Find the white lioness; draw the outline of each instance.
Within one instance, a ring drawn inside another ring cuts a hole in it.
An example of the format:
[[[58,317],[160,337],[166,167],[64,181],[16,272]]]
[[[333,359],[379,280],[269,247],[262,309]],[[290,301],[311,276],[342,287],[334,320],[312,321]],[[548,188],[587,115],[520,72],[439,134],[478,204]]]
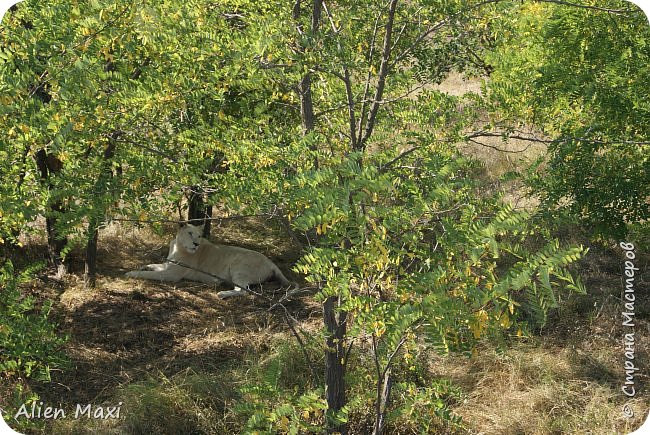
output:
[[[285,286],[291,284],[276,265],[263,254],[240,247],[213,244],[201,236],[203,227],[189,224],[182,224],[175,239],[170,242],[169,254],[165,263],[161,264],[150,264],[139,270],[125,273],[127,277],[140,278],[155,280],[177,282],[183,279],[211,284],[218,284],[226,282],[234,285],[234,291],[220,291],[217,296],[224,298],[246,294],[245,288],[254,284],[258,284],[275,279]]]

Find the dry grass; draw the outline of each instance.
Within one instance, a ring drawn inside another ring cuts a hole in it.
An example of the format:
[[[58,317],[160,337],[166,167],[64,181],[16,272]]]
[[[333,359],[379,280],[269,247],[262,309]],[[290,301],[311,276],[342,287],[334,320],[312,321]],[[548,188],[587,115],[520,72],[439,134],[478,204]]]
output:
[[[526,194],[523,184],[519,181],[511,180],[504,182],[500,180],[505,174],[520,171],[526,168],[546,152],[546,144],[513,138],[504,141],[501,137],[478,137],[467,143],[458,144],[458,149],[462,154],[476,159],[484,165],[483,178],[493,190],[502,193],[504,201],[509,203],[516,208],[529,208],[537,205],[538,201]],[[440,91],[455,96],[462,96],[467,93],[482,94],[482,79],[467,79],[460,73],[452,73],[440,84],[434,88]],[[538,132],[526,127],[522,127],[518,135],[524,137],[532,137],[539,136]],[[474,127],[476,131],[482,130],[490,121],[486,118],[477,121]]]
[[[187,281],[176,284],[126,279],[124,273],[151,262],[160,262],[166,257],[169,240],[147,230],[128,226],[112,225],[100,232],[97,288],[86,290],[80,275],[82,269],[81,252],[72,252],[70,260],[72,270],[63,283],[44,281],[39,296],[55,300],[54,315],[62,333],[69,336],[65,351],[72,363],[65,370],[52,372],[52,382],[35,387],[44,403],[60,404],[66,409],[74,409],[75,404],[125,402],[123,415],[129,415],[121,429],[116,429],[112,422],[61,420],[49,423],[46,431],[56,433],[161,433],[152,422],[175,409],[166,424],[169,429],[176,416],[180,426],[185,419],[195,425],[185,431],[178,426],[169,433],[216,433],[204,423],[221,417],[197,418],[198,408],[190,406],[197,397],[194,388],[186,388],[187,375],[181,382],[180,374],[190,371],[194,386],[218,377],[232,368],[241,366],[247,355],[268,353],[272,342],[290,337],[284,317],[278,310],[268,312],[269,302],[251,297],[222,300],[216,296],[217,288]],[[292,278],[289,268],[298,254],[273,228],[265,226],[263,221],[234,222],[229,220],[213,228],[214,240],[253,248],[268,255]],[[303,328],[316,330],[320,313],[309,296],[303,296],[285,304]],[[36,243],[26,247],[26,255],[37,255],[43,246]],[[206,415],[215,411],[209,403],[200,412]],[[273,298],[273,287],[269,286],[264,293]],[[236,390],[238,385],[231,384],[225,389]],[[151,407],[142,406],[141,401],[153,403]],[[176,388],[168,398],[169,386]],[[171,226],[164,231],[174,233]]]
[[[461,387],[466,395],[464,402],[453,410],[465,421],[468,433],[493,434],[562,434],[566,433],[625,434],[641,426],[650,409],[650,394],[646,393],[648,359],[650,298],[647,277],[639,282],[637,289],[636,364],[642,369],[636,376],[637,396],[630,401],[620,390],[625,380],[623,334],[630,331],[622,326],[621,275],[617,257],[613,251],[594,247],[581,266],[581,273],[586,282],[589,294],[570,297],[564,302],[561,309],[553,313],[545,330],[538,336],[517,340],[500,349],[486,342],[472,359],[452,355],[448,357],[429,355],[431,376],[444,378]],[[622,406],[627,403],[635,410],[635,418],[628,419],[622,415]],[[647,266],[648,257],[639,260]]]
[[[515,208],[521,208],[528,209],[536,206],[540,203],[536,198],[529,196],[525,187],[520,180],[511,179],[507,181],[502,181],[502,177],[508,173],[519,171],[529,166],[545,152],[547,146],[518,139],[511,139],[505,140],[495,137],[478,138],[481,144],[471,143],[460,144],[459,149],[461,153],[479,160],[484,167],[483,177],[492,190],[501,193],[504,201],[510,204]]]
[[[589,368],[579,364],[584,355],[577,349],[541,343],[537,339],[530,342],[518,344],[499,352],[488,346],[481,350],[480,356],[468,361],[457,357],[434,359],[433,373],[462,386],[467,395],[463,404],[453,410],[463,418],[469,433],[498,434],[601,433],[626,433],[642,423],[642,416],[647,415],[648,407],[640,397],[632,403],[639,415],[633,420],[624,419],[620,411],[625,401],[614,376],[610,378],[591,377],[584,370]]]
[[[37,389],[44,402],[65,404],[123,402],[123,421],[61,420],[47,426],[48,433],[164,433],[212,433],[219,433],[242,424],[229,409],[236,400],[240,386],[253,375],[251,369],[278,355],[273,343],[292,339],[281,315],[268,312],[265,305],[252,297],[221,301],[210,286],[193,283],[171,284],[125,279],[123,273],[133,267],[165,257],[167,244],[166,239],[141,229],[118,227],[102,231],[100,273],[97,290],[88,291],[74,274],[68,277],[62,292],[57,286],[42,291],[57,301],[56,312],[62,331],[70,336],[66,351],[72,362],[70,368],[53,374],[53,382]],[[581,267],[590,295],[570,298],[552,317],[542,335],[511,343],[500,349],[486,342],[472,359],[454,355],[443,357],[425,352],[430,380],[447,379],[462,390],[463,400],[451,405],[453,412],[462,417],[465,434],[625,433],[638,426],[648,411],[647,376],[638,375],[639,393],[630,403],[636,411],[635,419],[622,418],[621,409],[627,398],[619,391],[624,375],[623,368],[619,259],[613,251],[594,248]],[[246,245],[266,252],[286,270],[298,253],[274,230],[260,221],[239,226],[233,221],[214,230],[224,241],[247,240]],[[320,308],[306,295],[288,305],[304,329],[314,331],[320,326]],[[638,283],[638,329],[648,328],[648,280]],[[638,334],[637,363],[643,368],[647,367],[648,337]],[[263,234],[264,242],[255,247],[256,234]]]

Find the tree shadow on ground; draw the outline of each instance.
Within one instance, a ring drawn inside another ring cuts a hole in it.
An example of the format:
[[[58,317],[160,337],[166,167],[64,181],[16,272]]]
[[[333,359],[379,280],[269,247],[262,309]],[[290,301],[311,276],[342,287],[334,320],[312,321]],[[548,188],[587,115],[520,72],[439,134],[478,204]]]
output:
[[[269,311],[269,301],[250,296],[220,300],[212,287],[193,283],[172,284],[130,280],[118,280],[110,277],[99,281],[108,286],[79,295],[76,303],[59,304],[56,313],[60,323],[60,331],[70,337],[64,350],[70,359],[69,367],[52,373],[52,382],[41,386],[38,392],[44,402],[65,404],[73,406],[78,403],[95,403],[108,400],[115,387],[145,379],[149,375],[161,373],[166,376],[172,376],[182,370],[191,369],[201,372],[214,372],[239,363],[249,354],[267,351],[274,333],[289,331],[282,310]],[[307,321],[317,312],[306,298],[289,301],[284,305],[299,322]],[[282,295],[268,292],[270,300],[278,300]]]

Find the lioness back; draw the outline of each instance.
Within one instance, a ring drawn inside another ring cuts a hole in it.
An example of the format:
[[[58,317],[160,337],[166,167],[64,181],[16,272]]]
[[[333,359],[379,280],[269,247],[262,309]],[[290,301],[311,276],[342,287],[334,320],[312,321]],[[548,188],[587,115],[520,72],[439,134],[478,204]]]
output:
[[[283,286],[290,283],[279,269],[271,260],[261,253],[245,248],[227,245],[215,244],[206,239],[201,239],[198,248],[192,253],[179,249],[175,249],[175,260],[185,263],[201,271],[214,275],[239,287],[262,283],[274,279],[278,280]]]

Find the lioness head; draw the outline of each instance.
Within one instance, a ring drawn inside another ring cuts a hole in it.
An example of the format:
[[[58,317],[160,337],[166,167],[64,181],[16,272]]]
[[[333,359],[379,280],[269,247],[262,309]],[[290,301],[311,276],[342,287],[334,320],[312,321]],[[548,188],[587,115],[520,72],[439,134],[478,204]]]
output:
[[[177,247],[181,246],[180,247],[190,253],[195,253],[198,249],[201,243],[202,239],[203,227],[190,224],[181,224],[176,237]]]

